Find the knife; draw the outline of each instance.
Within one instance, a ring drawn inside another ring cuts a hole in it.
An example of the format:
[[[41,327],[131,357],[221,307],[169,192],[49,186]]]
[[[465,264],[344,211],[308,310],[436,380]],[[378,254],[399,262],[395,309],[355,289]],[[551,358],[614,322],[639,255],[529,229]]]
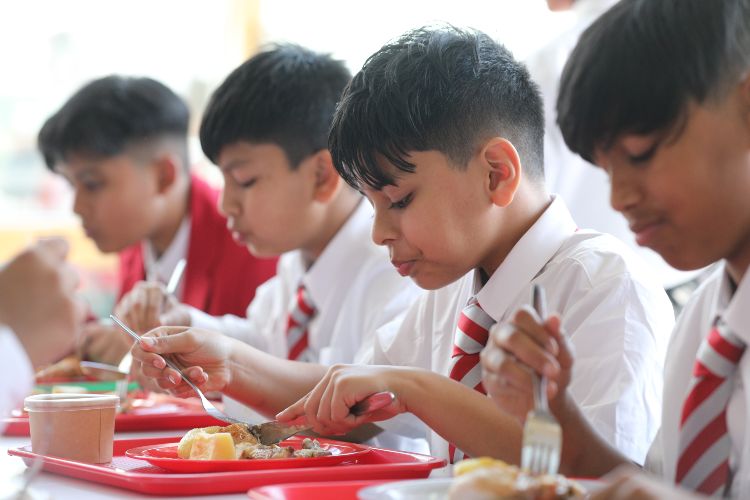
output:
[[[308,424],[305,416],[303,415],[291,421],[283,423],[276,421],[272,421],[254,425],[249,425],[248,430],[261,444],[266,445],[275,444],[296,434],[303,431],[309,430],[313,427]],[[350,408],[350,413],[357,416],[370,413],[386,407],[392,403],[395,399],[395,395],[391,392],[380,392],[369,396],[356,404]]]

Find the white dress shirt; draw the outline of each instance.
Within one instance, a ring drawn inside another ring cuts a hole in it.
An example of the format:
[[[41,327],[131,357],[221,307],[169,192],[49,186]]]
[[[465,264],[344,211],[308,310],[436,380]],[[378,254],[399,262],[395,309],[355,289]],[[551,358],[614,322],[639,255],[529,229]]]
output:
[[[186,216],[181,223],[173,239],[161,256],[157,258],[155,250],[149,240],[142,241],[142,248],[146,280],[154,282],[158,282],[167,285],[179,261],[187,258],[189,246],[191,223],[190,217]],[[179,300],[182,296],[183,284],[183,279],[178,284],[174,294]]]
[[[285,358],[288,351],[286,337],[287,316],[294,306],[298,285],[303,282],[317,311],[308,326],[308,339],[313,358],[318,364],[357,363],[372,358],[372,338],[379,327],[400,317],[421,291],[410,279],[400,276],[390,262],[387,249],[374,244],[371,238],[373,208],[363,200],[313,264],[307,271],[300,251],[293,251],[282,255],[278,263],[276,276],[257,288],[255,297],[247,309],[247,318],[232,316],[213,317],[191,308],[191,320],[193,326],[221,332],[274,355]],[[383,433],[370,443],[377,446],[426,451],[426,444],[422,441],[415,444],[409,439]],[[225,408],[230,415],[254,421],[263,418],[230,398],[224,397]]]
[[[372,208],[368,203],[362,202],[329,243],[311,268],[307,271],[300,251],[293,251],[282,255],[279,261],[276,275],[258,288],[255,296],[247,311],[247,318],[232,316],[213,317],[193,309],[191,315],[193,326],[220,331],[274,355],[287,358],[286,328],[288,314],[294,307],[298,285],[304,284],[317,311],[308,326],[309,347],[318,363],[328,365],[339,363],[352,363],[363,357],[370,357],[372,336],[377,328],[390,321],[407,309],[420,290],[410,279],[400,276],[390,262],[387,249],[374,244],[371,238]]]
[[[22,406],[24,398],[31,393],[34,381],[34,372],[30,361],[24,349],[13,331],[4,326],[0,325],[0,419],[9,415],[12,410]],[[0,434],[5,425],[0,420]]]
[[[750,346],[750,278],[747,272],[733,295],[731,282],[723,264],[701,286],[693,295],[683,310],[670,341],[664,376],[664,392],[661,430],[649,453],[648,468],[663,475],[670,482],[674,481],[676,465],[679,457],[679,423],[683,405],[688,392],[698,349],[702,341],[708,334],[716,318],[721,317],[733,333]],[[747,409],[750,404],[750,393],[744,389],[744,384],[750,384],[750,354],[746,351],[739,363],[735,374],[734,387],[727,409],[728,432],[731,440],[730,468],[734,473],[732,496],[738,498],[750,498],[750,437],[747,432]]]
[[[540,87],[544,101],[545,121],[544,155],[545,161],[545,180],[548,191],[559,194],[565,200],[574,219],[581,228],[589,228],[612,235],[624,242],[645,260],[665,288],[669,288],[685,282],[695,276],[696,272],[682,272],[671,267],[654,251],[637,245],[624,217],[612,208],[609,201],[610,187],[606,172],[596,168],[569,150],[563,138],[557,122],[556,103],[559,91],[559,81],[563,68],[581,33],[602,13],[615,4],[617,0],[576,0],[570,12],[556,13],[561,23],[568,22],[567,29],[551,41],[526,61],[533,79]]]
[[[630,250],[616,238],[591,231],[579,231],[561,199],[557,198],[519,241],[482,288],[475,272],[448,286],[424,295],[416,301],[399,326],[389,325],[379,331],[374,344],[373,364],[412,366],[428,369],[448,376],[455,328],[461,311],[471,297],[475,295],[481,307],[497,322],[508,321],[515,311],[531,302],[532,284],[538,283],[545,289],[549,311],[558,313],[575,350],[575,366],[569,390],[598,431],[633,460],[642,462],[658,427],[663,361],[669,334],[673,325],[673,309],[661,285]],[[418,426],[413,416],[400,416],[382,425],[387,429],[414,437]],[[431,455],[448,457],[448,443],[430,430]]]

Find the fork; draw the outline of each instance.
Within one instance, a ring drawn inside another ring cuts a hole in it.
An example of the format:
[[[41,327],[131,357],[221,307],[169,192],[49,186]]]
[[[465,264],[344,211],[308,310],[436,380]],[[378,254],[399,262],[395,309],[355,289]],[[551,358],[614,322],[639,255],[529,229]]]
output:
[[[203,393],[182,371],[167,355],[161,355],[167,366],[178,372],[185,383],[190,386],[200,399],[203,408],[205,412],[215,419],[230,423],[237,423],[247,425],[247,423],[229,416],[224,413],[217,408],[205,397]],[[110,313],[110,318],[132,337],[136,342],[140,342],[141,338],[136,332],[131,329],[115,316]]]
[[[533,474],[556,474],[559,466],[562,444],[561,427],[549,410],[546,390],[547,386],[546,377],[534,374],[534,408],[527,416],[523,432],[523,441],[521,457],[521,467]],[[533,287],[533,300],[534,308],[542,321],[546,318],[546,309],[544,291],[540,285],[536,284]]]
[[[303,416],[287,423],[281,423],[274,421],[254,425],[234,418],[227,415],[214,406],[204,395],[202,391],[196,386],[168,356],[162,354],[161,356],[165,361],[166,365],[178,372],[186,384],[191,387],[200,399],[204,411],[215,419],[229,423],[241,424],[263,444],[274,444],[295,434],[312,429]],[[350,412],[356,415],[360,415],[384,408],[394,401],[395,395],[390,392],[381,392],[371,395],[350,408]],[[136,342],[140,342],[141,337],[111,313],[110,318],[132,337]]]

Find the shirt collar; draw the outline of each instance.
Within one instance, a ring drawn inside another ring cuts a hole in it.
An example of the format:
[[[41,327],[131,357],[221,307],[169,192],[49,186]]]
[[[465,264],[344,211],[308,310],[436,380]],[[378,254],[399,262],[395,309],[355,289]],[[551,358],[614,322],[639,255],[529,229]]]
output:
[[[552,201],[539,218],[514,246],[509,254],[482,288],[479,269],[474,271],[474,290],[478,301],[483,310],[496,321],[501,320],[509,307],[521,291],[532,281],[559,250],[565,241],[576,231],[577,227],[562,198],[552,195]]]
[[[302,278],[302,282],[310,293],[311,301],[316,305],[327,303],[327,299],[330,295],[342,282],[341,277],[354,275],[362,262],[362,255],[372,252],[373,243],[370,235],[372,223],[373,209],[369,203],[361,201],[347,220],[324,249],[322,253]],[[340,277],[335,280],[331,277]]]
[[[147,280],[159,282],[166,284],[169,279],[179,260],[186,257],[189,245],[190,227],[190,217],[186,216],[181,223],[174,237],[165,251],[157,260],[155,256],[156,253],[150,241],[145,239],[142,243],[142,247],[144,262],[144,269]]]
[[[722,281],[716,309],[731,331],[748,345],[750,345],[750,272],[746,272],[732,295],[732,284],[728,273],[725,266],[722,276]]]

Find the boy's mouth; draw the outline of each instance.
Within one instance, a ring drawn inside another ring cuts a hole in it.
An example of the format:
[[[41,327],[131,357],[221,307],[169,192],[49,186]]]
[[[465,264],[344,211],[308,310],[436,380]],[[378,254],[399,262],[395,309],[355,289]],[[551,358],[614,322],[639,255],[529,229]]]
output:
[[[658,230],[662,225],[660,221],[652,220],[653,221],[641,222],[636,221],[630,224],[630,229],[634,234],[637,245],[648,247],[653,240]]]
[[[392,260],[391,262],[401,276],[409,276],[411,273],[416,263],[417,262],[413,260],[409,261],[402,261]]]

